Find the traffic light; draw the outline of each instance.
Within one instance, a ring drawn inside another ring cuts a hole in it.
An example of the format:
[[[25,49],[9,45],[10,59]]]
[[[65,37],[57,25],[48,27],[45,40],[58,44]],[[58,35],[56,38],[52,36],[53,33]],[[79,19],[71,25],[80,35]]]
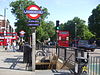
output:
[[[57,20],[56,23],[56,30],[59,30],[59,20]]]
[[[56,23],[56,27],[59,27],[59,20],[57,20]]]
[[[57,30],[59,30],[59,27],[56,27]]]

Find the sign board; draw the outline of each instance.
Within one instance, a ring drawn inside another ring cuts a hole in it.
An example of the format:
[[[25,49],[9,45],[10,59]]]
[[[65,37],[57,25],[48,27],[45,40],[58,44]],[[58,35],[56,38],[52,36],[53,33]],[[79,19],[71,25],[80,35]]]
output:
[[[28,22],[27,26],[40,26],[40,21],[38,20],[30,20],[26,21]]]
[[[24,37],[24,35],[20,35],[20,37]]]
[[[29,20],[26,22],[30,22],[39,23],[41,21],[35,20]]]
[[[15,37],[9,37],[5,36],[7,37],[0,37],[0,39],[15,39]]]
[[[23,31],[20,31],[20,34],[23,35],[25,34],[25,31],[21,30]]]
[[[38,19],[41,15],[41,14],[45,13],[40,9],[40,7],[36,5],[29,5],[31,6],[27,7],[26,11],[25,9],[24,12],[26,15],[27,16],[31,19]]]
[[[40,26],[40,24],[27,24],[27,26]]]

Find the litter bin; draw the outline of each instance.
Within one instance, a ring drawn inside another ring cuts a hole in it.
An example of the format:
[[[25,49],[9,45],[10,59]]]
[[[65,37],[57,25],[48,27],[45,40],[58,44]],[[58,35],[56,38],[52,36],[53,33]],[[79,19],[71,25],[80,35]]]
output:
[[[24,45],[24,49],[23,62],[26,63],[30,63],[31,65],[32,61],[32,47],[29,47],[31,46],[27,43],[25,43]]]

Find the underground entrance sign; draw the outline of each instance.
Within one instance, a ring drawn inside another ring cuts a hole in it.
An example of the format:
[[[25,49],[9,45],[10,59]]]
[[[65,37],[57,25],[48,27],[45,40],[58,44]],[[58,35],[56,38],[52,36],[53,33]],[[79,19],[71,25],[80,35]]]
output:
[[[24,35],[25,33],[22,29],[20,32],[21,35]]]
[[[24,12],[26,15],[27,16],[31,19],[38,19],[41,15],[42,14],[45,12],[41,10],[39,6],[35,5],[29,5],[31,6],[27,7],[26,11],[25,9]]]
[[[34,26],[40,26],[40,21],[38,20],[29,20],[27,22],[29,23],[26,25],[31,27]]]
[[[20,37],[24,37],[25,31],[21,30],[20,33]]]

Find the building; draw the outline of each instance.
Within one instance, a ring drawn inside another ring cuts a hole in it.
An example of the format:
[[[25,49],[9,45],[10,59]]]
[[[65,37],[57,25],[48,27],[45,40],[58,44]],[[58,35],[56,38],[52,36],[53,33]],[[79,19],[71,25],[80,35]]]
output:
[[[0,32],[13,32],[14,30],[11,26],[9,20],[4,18],[4,16],[0,15]]]

